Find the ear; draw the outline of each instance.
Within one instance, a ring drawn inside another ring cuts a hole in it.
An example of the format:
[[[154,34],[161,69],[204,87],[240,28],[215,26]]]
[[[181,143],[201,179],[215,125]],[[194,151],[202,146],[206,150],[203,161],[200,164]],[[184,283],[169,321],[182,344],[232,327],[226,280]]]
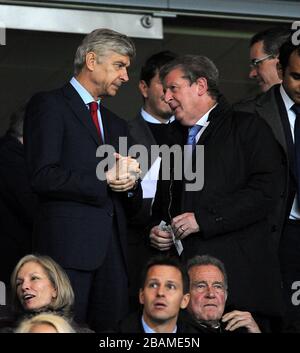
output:
[[[57,298],[57,289],[54,289],[52,295],[53,300],[54,299]]]
[[[141,93],[144,98],[148,98],[148,86],[144,80],[140,80],[139,83],[139,89]]]
[[[90,71],[94,71],[95,66],[97,59],[96,54],[93,52],[88,52],[86,55],[85,61],[87,69]]]
[[[225,294],[225,303],[226,303],[228,295],[228,291],[226,289]]]
[[[283,72],[282,67],[279,61],[278,61],[276,65],[278,75],[281,80],[283,80]]]
[[[144,305],[144,292],[142,288],[140,288],[139,293],[139,300],[140,304]]]
[[[203,77],[199,77],[195,83],[197,84],[198,91],[198,95],[200,96],[206,93],[208,89],[207,79]]]
[[[184,294],[180,305],[181,310],[182,309],[184,309],[188,306],[190,299],[190,295],[191,294],[188,293]]]

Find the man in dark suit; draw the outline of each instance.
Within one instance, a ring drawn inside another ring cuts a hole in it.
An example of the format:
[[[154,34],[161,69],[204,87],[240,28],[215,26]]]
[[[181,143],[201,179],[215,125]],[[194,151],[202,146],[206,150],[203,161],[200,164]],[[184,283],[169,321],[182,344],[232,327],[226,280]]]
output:
[[[300,327],[300,314],[299,307],[292,302],[293,294],[297,288],[292,288],[293,283],[299,279],[300,273],[299,257],[300,251],[300,213],[298,197],[299,189],[299,179],[296,166],[295,127],[296,115],[293,109],[293,104],[300,104],[299,94],[300,90],[299,84],[300,70],[300,49],[289,40],[280,49],[278,73],[282,79],[282,85],[276,85],[263,95],[255,100],[254,100],[235,105],[236,110],[248,112],[253,112],[267,122],[271,129],[273,134],[281,149],[281,174],[280,179],[282,184],[280,197],[277,198],[274,211],[271,218],[271,222],[276,237],[276,241],[279,245],[279,251],[287,311],[283,329],[286,331],[299,331]]]
[[[23,126],[25,110],[25,106],[23,106],[12,114],[8,131],[0,140],[0,245],[0,281],[5,282],[7,289],[10,285],[10,276],[15,266],[19,259],[27,254],[32,252],[32,236],[34,217],[36,209],[38,204],[37,197],[31,190],[25,161],[23,142]]]
[[[119,138],[128,136],[127,123],[99,103],[104,96],[115,96],[120,86],[128,81],[127,69],[135,53],[134,44],[127,36],[108,29],[97,29],[86,36],[76,52],[74,63],[74,76],[68,84],[62,88],[54,91],[38,94],[31,99],[27,110],[24,139],[27,160],[32,186],[39,196],[41,203],[35,226],[34,241],[34,250],[52,257],[66,269],[75,292],[75,314],[79,321],[87,321],[96,332],[114,329],[117,322],[126,314],[128,306],[128,285],[126,259],[126,220],[125,209],[132,212],[140,206],[138,201],[141,197],[141,190],[137,180],[139,173],[138,163],[134,159],[115,154],[115,163],[104,171],[96,156],[96,149],[104,143],[113,147],[113,151],[119,152]],[[97,155],[103,153],[98,148]]]
[[[151,146],[156,145],[160,146],[167,143],[168,124],[174,121],[170,107],[163,101],[163,88],[159,78],[159,69],[165,64],[175,58],[175,54],[169,51],[162,51],[151,56],[147,59],[141,70],[139,85],[139,89],[143,98],[143,105],[137,117],[128,123],[130,133],[135,144],[143,145],[147,150],[148,157],[147,166],[142,169],[142,179],[153,166],[152,173],[155,168],[160,169],[156,162],[153,168],[154,159],[151,162]],[[132,218],[128,228],[128,247],[129,253],[128,257],[130,286],[130,302],[133,310],[138,304],[137,295],[140,283],[140,274],[146,260],[151,254],[145,240],[151,216],[151,208],[156,188],[156,184],[157,180],[150,180],[146,177],[147,180],[143,180],[142,184],[143,192],[143,202],[141,210]]]
[[[150,259],[143,269],[141,279],[141,287],[139,291],[139,299],[140,303],[143,307],[142,313],[137,312],[129,316],[122,321],[120,325],[120,332],[125,333],[182,333],[189,332],[186,324],[178,320],[180,309],[185,309],[189,302],[189,279],[186,271],[175,258],[161,256],[157,256]]]
[[[218,89],[218,71],[214,64],[207,57],[187,55],[172,61],[161,69],[160,75],[165,91],[165,100],[173,110],[178,123],[177,130],[172,135],[175,143],[186,141],[186,151],[184,163],[191,163],[196,176],[194,184],[188,180],[192,175],[189,167],[182,176],[181,189],[181,203],[175,204],[172,190],[176,180],[165,181],[158,190],[153,209],[153,216],[158,223],[162,219],[171,223],[175,237],[183,242],[183,257],[187,260],[195,255],[210,254],[220,259],[227,268],[231,293],[228,304],[235,307],[260,315],[262,319],[280,315],[282,305],[279,265],[267,219],[274,201],[278,199],[280,191],[279,173],[280,167],[280,151],[266,123],[248,114],[235,114],[228,105]],[[151,245],[162,251],[168,251],[173,245],[172,235],[156,226],[150,232]],[[204,169],[196,163],[202,159],[201,149],[199,145],[204,145]],[[204,182],[203,188],[197,179],[203,172]],[[175,156],[175,171],[179,162]],[[188,128],[188,133],[184,134],[183,127]]]

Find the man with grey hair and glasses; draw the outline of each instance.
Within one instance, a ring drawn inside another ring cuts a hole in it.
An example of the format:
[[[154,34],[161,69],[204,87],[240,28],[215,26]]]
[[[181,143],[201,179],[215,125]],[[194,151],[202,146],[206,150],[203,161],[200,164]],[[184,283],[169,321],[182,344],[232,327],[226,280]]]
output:
[[[187,316],[187,321],[197,332],[202,333],[246,332],[253,333],[259,333],[261,332],[257,324],[253,318],[250,312],[234,310],[224,314],[225,306],[228,294],[228,282],[224,264],[218,259],[209,255],[204,255],[200,256],[196,256],[190,259],[187,264],[187,268],[190,280],[190,301],[188,307],[189,316]]]
[[[126,258],[126,211],[135,213],[141,199],[140,185],[136,182],[140,172],[138,163],[132,158],[119,154],[119,138],[128,136],[127,123],[103,106],[102,98],[116,95],[120,87],[128,81],[128,68],[135,55],[135,47],[130,38],[123,34],[107,29],[96,29],[85,37],[77,50],[74,61],[74,77],[62,88],[49,92],[36,94],[29,103],[25,123],[24,143],[32,187],[39,197],[41,203],[35,226],[34,241],[34,251],[50,256],[63,266],[70,278],[75,294],[75,318],[79,321],[87,321],[96,332],[114,330],[119,320],[127,313],[128,303],[128,282]],[[109,145],[115,150],[113,165],[101,169],[98,174],[101,158],[96,157],[96,150],[104,144]]]

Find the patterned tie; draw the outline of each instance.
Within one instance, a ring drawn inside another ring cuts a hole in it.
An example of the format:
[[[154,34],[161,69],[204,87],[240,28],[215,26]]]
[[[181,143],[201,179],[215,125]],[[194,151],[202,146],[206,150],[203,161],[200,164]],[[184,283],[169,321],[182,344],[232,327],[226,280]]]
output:
[[[100,137],[100,141],[102,142],[102,138],[99,124],[98,117],[98,109],[99,105],[98,102],[94,101],[88,104],[90,109],[90,113],[92,117],[93,122],[97,130],[98,136]]]
[[[295,155],[296,174],[297,176],[297,195],[298,205],[300,205],[300,105],[294,104],[291,108],[292,112],[293,110],[296,115],[296,118],[294,127]]]
[[[195,125],[189,129],[189,132],[186,145],[191,145],[192,147],[192,149],[193,151],[196,145],[196,136],[203,126],[201,125]]]

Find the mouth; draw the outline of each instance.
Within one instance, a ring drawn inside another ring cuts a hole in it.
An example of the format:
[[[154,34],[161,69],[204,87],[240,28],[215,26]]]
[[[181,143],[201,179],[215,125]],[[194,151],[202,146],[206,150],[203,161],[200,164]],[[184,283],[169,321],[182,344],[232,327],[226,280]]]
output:
[[[215,304],[207,304],[203,306],[206,307],[212,307],[217,308],[217,305]]]
[[[31,294],[24,294],[22,298],[24,303],[26,303],[30,301],[31,299],[35,298],[35,295]]]
[[[159,310],[164,309],[167,307],[166,303],[162,302],[155,302],[154,304],[154,308]]]

